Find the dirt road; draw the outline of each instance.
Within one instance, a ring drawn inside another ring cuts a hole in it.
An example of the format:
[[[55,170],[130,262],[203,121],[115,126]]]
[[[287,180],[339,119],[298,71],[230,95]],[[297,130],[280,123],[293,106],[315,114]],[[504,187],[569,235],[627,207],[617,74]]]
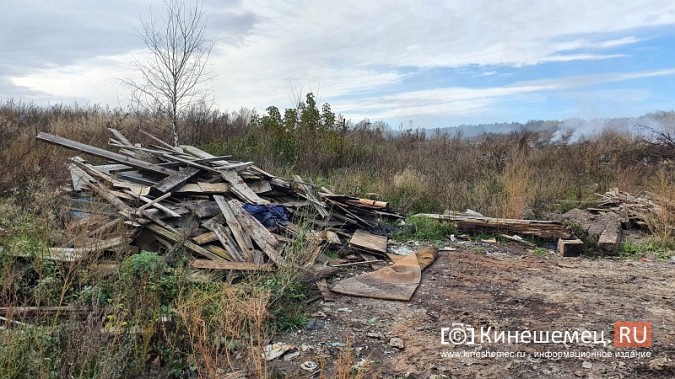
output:
[[[576,258],[561,258],[555,255],[539,256],[517,248],[491,245],[466,245],[453,252],[441,252],[436,262],[423,273],[422,283],[410,303],[341,296],[333,303],[318,302],[311,306],[315,314],[307,329],[276,336],[275,342],[285,342],[297,346],[299,355],[286,362],[282,357],[269,363],[271,368],[290,377],[318,377],[317,370],[309,371],[301,369],[302,362],[318,362],[327,378],[334,376],[339,355],[349,350],[352,363],[365,367],[366,377],[455,378],[529,378],[533,377],[590,378],[675,377],[675,262]],[[653,326],[653,345],[648,348],[619,348],[614,346],[614,325],[615,321],[650,321]],[[549,335],[549,343],[533,343],[522,331],[567,332],[569,336],[596,336],[610,342],[607,346],[579,339],[563,343]],[[464,330],[470,338],[470,328],[474,329],[474,345],[454,344],[449,331],[456,327],[453,323],[465,324]],[[514,336],[512,340],[499,340],[498,333],[503,331]],[[359,269],[343,272],[342,277],[353,276]]]

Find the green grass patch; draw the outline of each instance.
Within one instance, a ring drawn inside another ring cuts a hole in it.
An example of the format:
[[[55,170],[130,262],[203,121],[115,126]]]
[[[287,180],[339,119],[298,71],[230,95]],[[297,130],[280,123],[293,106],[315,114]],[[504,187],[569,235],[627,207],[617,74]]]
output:
[[[456,233],[456,228],[451,224],[425,217],[413,216],[406,217],[406,225],[398,230],[394,235],[394,238],[398,240],[408,240],[433,241],[442,241],[448,238],[449,235]]]

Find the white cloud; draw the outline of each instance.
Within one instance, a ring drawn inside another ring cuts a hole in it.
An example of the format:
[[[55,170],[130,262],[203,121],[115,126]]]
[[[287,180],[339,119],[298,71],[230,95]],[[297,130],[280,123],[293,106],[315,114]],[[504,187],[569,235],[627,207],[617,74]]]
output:
[[[593,83],[631,79],[649,74],[615,74],[613,79],[608,77],[583,77],[515,84],[493,88],[448,88],[413,91],[383,96],[378,91],[395,91],[411,71],[438,68],[525,66],[543,63],[612,59],[626,54],[614,49],[638,43],[645,38],[638,32],[644,28],[675,24],[675,3],[671,1],[618,2],[577,0],[556,2],[523,0],[501,1],[363,1],[290,1],[245,0],[227,6],[227,14],[242,15],[240,22],[245,26],[235,39],[225,39],[213,53],[211,62],[216,78],[211,81],[217,106],[225,111],[245,107],[261,109],[273,104],[282,107],[292,107],[297,91],[315,91],[321,101],[329,101],[336,110],[345,110],[348,114],[376,117],[412,117],[418,114],[449,114],[455,112],[478,112],[502,98],[567,86],[587,86]],[[131,53],[119,55],[81,59],[68,65],[29,70],[11,78],[16,85],[45,93],[55,98],[88,99],[92,102],[117,104],[117,79],[129,76]],[[205,10],[219,8],[219,3],[214,0],[206,3]],[[215,25],[227,33],[226,21]],[[670,75],[670,72],[653,72],[648,75]],[[93,3],[81,3],[83,12]],[[497,73],[492,69],[483,75]]]
[[[426,90],[400,92],[393,95],[362,98],[355,101],[339,101],[334,104],[334,108],[350,110],[349,114],[376,119],[408,118],[417,117],[445,115],[450,114],[458,116],[487,111],[496,103],[515,96],[550,91],[573,90],[586,87],[626,80],[675,75],[675,69],[624,73],[611,73],[595,75],[585,75],[543,80],[537,80],[518,82],[507,86],[482,88],[450,87]],[[613,95],[615,101],[621,103],[628,100],[629,94],[634,102],[647,99],[647,93],[642,90],[616,90],[612,91],[592,91],[586,96],[582,96],[580,92],[575,92],[574,97],[583,98],[585,102],[593,100],[598,101],[602,99],[597,94],[603,94],[606,101],[610,100],[609,95]],[[622,98],[617,97],[621,94]]]

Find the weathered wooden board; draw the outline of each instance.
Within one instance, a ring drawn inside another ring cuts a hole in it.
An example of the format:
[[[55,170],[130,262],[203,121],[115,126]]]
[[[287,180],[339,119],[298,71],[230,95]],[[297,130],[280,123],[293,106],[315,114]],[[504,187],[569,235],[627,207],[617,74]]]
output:
[[[231,235],[230,229],[210,219],[211,222],[204,223],[203,226],[215,233],[217,238],[221,244],[229,254],[232,258],[232,260],[241,262],[250,260],[245,259],[242,253],[238,248],[236,243]]]
[[[248,186],[251,190],[257,194],[265,193],[271,191],[272,187],[268,180],[260,179],[262,180],[258,180],[246,182]]]
[[[200,246],[195,244],[184,238],[180,235],[164,228],[158,225],[153,224],[149,224],[145,227],[151,231],[169,240],[174,243],[181,243],[189,250],[195,253],[210,259],[218,261],[225,261],[225,259],[205,249]]]
[[[200,171],[194,168],[188,167],[173,174],[163,179],[156,183],[153,187],[159,191],[163,193],[169,192],[176,188],[181,186],[187,182],[191,178],[198,174]]]
[[[269,201],[262,199],[252,190],[248,186],[244,180],[234,171],[227,170],[220,173],[221,177],[231,185],[230,191],[234,193],[238,197],[244,201],[255,204],[269,204]]]
[[[37,139],[71,149],[83,152],[92,155],[145,170],[165,175],[170,175],[176,172],[170,169],[155,165],[138,159],[115,153],[96,147],[88,145],[61,137],[49,134],[41,131],[37,136]]]
[[[267,271],[265,272],[273,271],[273,265],[264,263],[240,262],[215,261],[203,259],[196,259],[191,263],[191,267],[199,269],[225,270],[242,271]]]
[[[230,230],[242,253],[242,254],[246,261],[253,261],[253,247],[251,237],[243,231],[242,226],[230,207],[228,203],[223,196],[215,195],[213,197],[220,209]]]
[[[482,230],[511,233],[534,236],[541,238],[554,239],[567,239],[571,238],[572,234],[569,228],[557,222],[549,221],[510,219],[473,216],[468,216],[464,214],[455,213],[453,214],[419,214],[415,217],[425,217],[435,219],[444,222],[450,222],[455,223],[460,230],[471,231]]]
[[[185,193],[208,194],[223,194],[229,191],[230,186],[225,183],[213,183],[200,182],[196,183],[189,183],[185,184],[173,192],[178,193]]]
[[[353,235],[349,242],[350,246],[358,249],[362,249],[368,251],[381,254],[387,254],[387,249],[388,237],[379,235],[372,234],[359,229]]]
[[[232,211],[239,222],[243,229],[263,252],[275,263],[279,265],[283,264],[284,260],[276,249],[278,241],[261,223],[246,211],[243,208],[241,203],[235,199],[228,202],[228,203]]]
[[[209,232],[198,235],[192,238],[195,243],[199,245],[201,245],[218,240],[218,238],[215,232],[209,231]]]
[[[612,254],[617,252],[620,244],[622,233],[622,226],[620,220],[615,222],[610,222],[606,225],[604,229],[600,235],[598,241],[598,247],[604,252]]]

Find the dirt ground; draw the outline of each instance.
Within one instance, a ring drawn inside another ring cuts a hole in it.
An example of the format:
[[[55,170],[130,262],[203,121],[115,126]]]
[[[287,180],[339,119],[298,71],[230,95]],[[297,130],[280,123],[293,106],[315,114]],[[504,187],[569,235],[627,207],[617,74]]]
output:
[[[542,256],[515,246],[477,243],[456,245],[457,251],[442,251],[435,263],[423,272],[421,284],[410,302],[389,301],[336,295],[335,303],[318,301],[308,306],[313,317],[305,329],[276,336],[273,342],[283,342],[294,346],[286,355],[269,362],[269,367],[283,376],[291,378],[334,377],[339,359],[362,368],[363,377],[404,378],[526,378],[538,377],[559,378],[675,378],[675,261],[640,261],[617,259],[562,258],[552,253]],[[606,346],[578,341],[574,343],[496,343],[479,339],[480,327],[498,331],[589,331],[604,332],[604,339],[612,343]],[[614,336],[613,328],[616,321],[650,321],[653,325],[653,345],[649,348],[618,348],[613,346]],[[476,345],[441,344],[441,328],[452,328],[454,323],[467,324],[476,331]],[[363,268],[352,268],[330,279],[329,284],[361,272]],[[472,355],[474,351],[492,355],[503,352],[520,352],[517,357],[484,357]],[[600,351],[602,356],[578,356]],[[307,361],[317,363],[319,368],[308,370],[312,364]],[[451,357],[453,353],[467,356]],[[536,356],[548,352],[548,357]]]

